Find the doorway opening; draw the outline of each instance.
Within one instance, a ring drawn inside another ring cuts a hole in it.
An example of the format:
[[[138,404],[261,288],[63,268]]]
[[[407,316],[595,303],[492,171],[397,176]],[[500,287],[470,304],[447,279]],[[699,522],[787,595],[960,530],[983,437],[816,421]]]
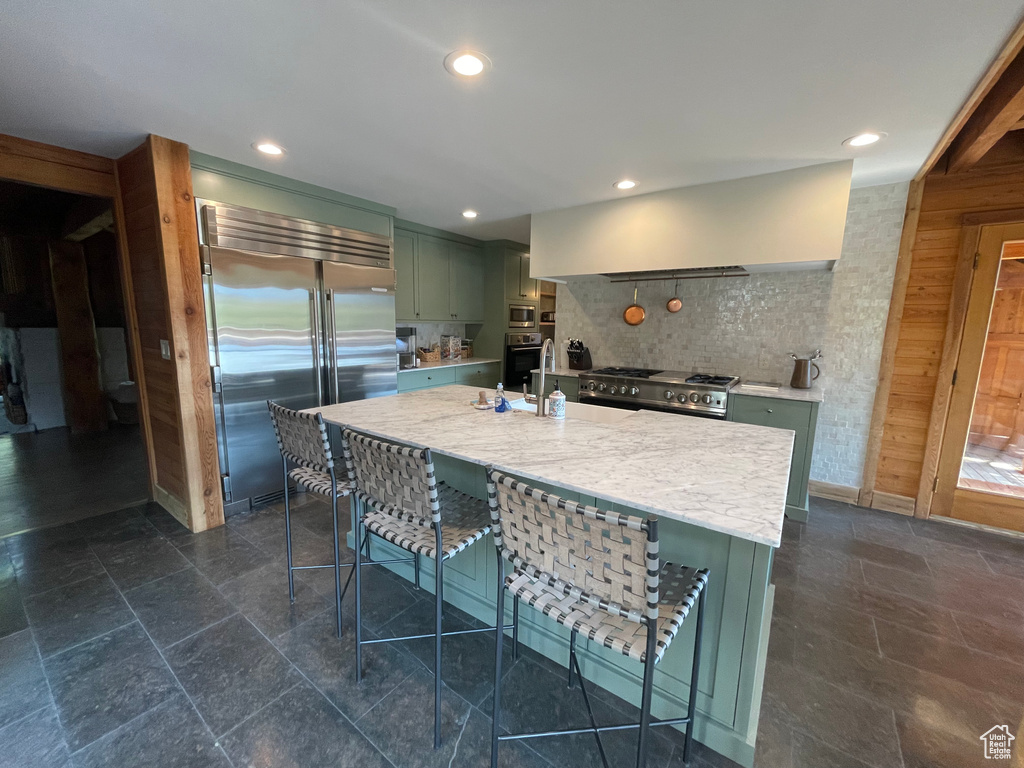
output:
[[[0,505],[0,538],[109,512],[149,500],[148,460],[138,424],[139,416],[122,289],[111,201],[0,179],[0,485],[5,504]]]

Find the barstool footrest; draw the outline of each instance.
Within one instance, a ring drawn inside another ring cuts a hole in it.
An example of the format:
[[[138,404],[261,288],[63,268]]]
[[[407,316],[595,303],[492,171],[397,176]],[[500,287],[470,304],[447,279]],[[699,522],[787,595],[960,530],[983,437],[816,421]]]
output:
[[[582,734],[587,733],[598,733],[636,729],[641,726],[638,722],[610,726],[588,727],[541,732],[534,732],[515,734],[500,734],[497,740],[502,741],[537,738],[553,736]],[[686,724],[690,722],[690,717],[685,717],[666,720],[650,721],[650,727],[672,725]]]
[[[435,637],[434,633],[427,634],[366,640],[361,640],[360,644],[372,644],[431,638]],[[493,633],[496,627],[485,627],[473,629],[450,631],[441,633],[441,637],[487,632]],[[514,625],[504,625],[503,630],[510,630],[514,629]]]

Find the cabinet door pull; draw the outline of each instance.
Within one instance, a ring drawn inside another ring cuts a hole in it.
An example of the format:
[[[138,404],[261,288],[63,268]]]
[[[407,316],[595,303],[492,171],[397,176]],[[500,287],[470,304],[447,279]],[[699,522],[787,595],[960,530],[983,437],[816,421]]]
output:
[[[773,409],[769,408],[768,410],[767,408],[767,413],[771,414],[772,412],[773,414]]]

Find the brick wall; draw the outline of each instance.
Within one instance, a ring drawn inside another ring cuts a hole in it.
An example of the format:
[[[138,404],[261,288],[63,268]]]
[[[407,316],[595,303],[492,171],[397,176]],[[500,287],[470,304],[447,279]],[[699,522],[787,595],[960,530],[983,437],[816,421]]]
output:
[[[622,312],[633,300],[633,284],[613,284],[599,276],[575,278],[558,289],[556,338],[581,337],[592,351],[595,366],[626,364],[737,375],[746,380],[788,382],[792,371],[791,351],[804,355],[820,347],[823,351],[821,384],[826,394],[820,413],[811,479],[847,486],[859,487],[883,336],[908,188],[905,183],[852,190],[842,255],[834,271],[792,271],[755,274],[750,277],[680,281],[677,291],[684,308],[674,315],[664,310],[675,289],[671,282],[639,283],[639,302],[648,312],[643,325],[630,328],[622,320]]]

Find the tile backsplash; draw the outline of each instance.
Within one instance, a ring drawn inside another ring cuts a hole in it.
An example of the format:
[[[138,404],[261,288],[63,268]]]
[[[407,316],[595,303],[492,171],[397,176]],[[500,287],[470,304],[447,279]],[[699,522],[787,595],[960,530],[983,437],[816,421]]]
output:
[[[428,348],[435,344],[439,344],[441,335],[457,335],[462,338],[466,338],[466,327],[464,323],[427,322],[403,324],[399,327],[412,327],[416,329],[418,346]]]
[[[833,271],[817,270],[781,271],[755,274],[745,278],[713,278],[679,281],[677,294],[673,282],[638,283],[638,303],[646,309],[645,323],[632,327],[625,324],[621,313],[633,301],[633,283],[613,283],[603,276],[574,277],[558,289],[555,339],[581,338],[590,348],[595,366],[624,365],[739,375],[743,379],[789,383],[794,363],[788,353],[808,354],[822,348],[820,385],[826,394],[820,412],[811,478],[859,488],[883,337],[907,195],[907,183],[852,189],[841,258]],[[682,309],[674,315],[664,305],[676,294],[682,300]]]

